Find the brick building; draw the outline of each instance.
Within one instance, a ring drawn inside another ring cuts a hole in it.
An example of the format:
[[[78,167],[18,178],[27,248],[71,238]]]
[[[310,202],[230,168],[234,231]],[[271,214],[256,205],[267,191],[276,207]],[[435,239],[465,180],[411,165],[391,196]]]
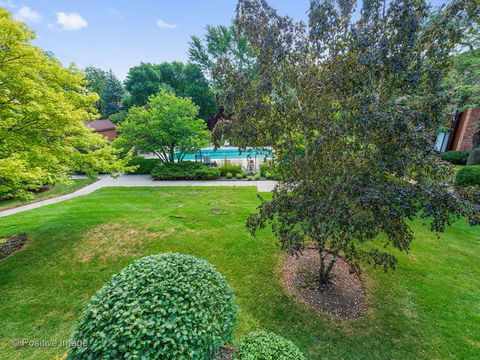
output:
[[[440,133],[437,138],[436,145],[436,150],[443,152],[443,151],[456,150],[470,150],[473,146],[473,137],[480,122],[480,108],[473,108],[457,114],[454,119],[451,131]]]
[[[111,141],[117,138],[118,134],[116,130],[116,126],[114,123],[107,119],[103,120],[97,120],[87,121],[85,122],[86,126],[87,126],[93,130],[93,132],[98,133],[104,136],[109,140]]]

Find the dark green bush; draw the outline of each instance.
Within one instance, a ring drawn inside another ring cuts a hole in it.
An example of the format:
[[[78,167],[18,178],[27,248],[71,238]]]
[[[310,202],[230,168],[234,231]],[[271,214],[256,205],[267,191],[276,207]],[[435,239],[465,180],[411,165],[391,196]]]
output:
[[[443,153],[440,154],[441,159],[455,165],[466,165],[470,152],[465,150],[463,151],[447,151]]]
[[[94,295],[85,309],[81,320],[72,336],[72,344],[87,343],[85,347],[72,347],[68,359],[212,359],[216,349],[231,341],[237,312],[232,292],[223,276],[219,274],[211,264],[203,260],[187,255],[169,253],[144,257],[128,266],[115,276],[101,289]]]
[[[236,176],[237,173],[242,172],[241,166],[239,165],[231,164],[227,163],[219,167],[222,176],[226,176],[227,173],[232,173],[233,176]]]
[[[252,332],[240,341],[238,348],[238,354],[236,355],[236,359],[241,360],[305,360],[305,358],[297,346],[290,341],[275,334],[262,331],[257,332]]]
[[[217,168],[210,167],[200,163],[185,161],[185,162],[161,164],[160,166],[155,166],[151,173],[154,180],[214,180],[220,178],[220,170]]]
[[[458,186],[467,186],[480,185],[480,165],[475,165],[477,166],[466,166],[462,168],[457,172],[455,180],[455,185]]]
[[[279,180],[280,178],[280,172],[277,166],[274,165],[272,161],[267,161],[259,165],[260,175],[262,177],[266,177],[264,178]]]
[[[128,166],[139,166],[136,170],[131,173],[134,174],[151,174],[152,170],[159,164],[159,160],[157,159],[147,159],[140,157],[134,157],[128,162]]]

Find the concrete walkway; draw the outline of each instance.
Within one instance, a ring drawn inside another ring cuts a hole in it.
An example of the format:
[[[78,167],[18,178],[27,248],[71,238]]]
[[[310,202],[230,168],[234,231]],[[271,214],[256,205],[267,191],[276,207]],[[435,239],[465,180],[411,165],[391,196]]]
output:
[[[0,217],[6,216],[37,208],[47,205],[56,203],[81,196],[89,194],[99,189],[109,187],[179,187],[206,186],[210,187],[217,186],[237,187],[238,186],[256,186],[259,192],[268,192],[272,191],[276,183],[275,181],[266,180],[256,181],[248,181],[244,180],[238,181],[233,180],[203,181],[153,181],[149,175],[122,175],[117,178],[113,178],[107,175],[102,175],[97,182],[84,187],[72,193],[57,197],[40,201],[6,210],[0,212]]]

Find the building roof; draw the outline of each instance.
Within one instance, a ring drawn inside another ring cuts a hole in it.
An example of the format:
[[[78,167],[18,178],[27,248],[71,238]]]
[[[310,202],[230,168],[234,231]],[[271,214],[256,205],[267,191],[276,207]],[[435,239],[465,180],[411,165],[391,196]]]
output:
[[[103,119],[105,120],[96,120],[86,121],[85,124],[96,132],[100,132],[112,130],[115,130],[116,126],[114,123],[107,119]]]

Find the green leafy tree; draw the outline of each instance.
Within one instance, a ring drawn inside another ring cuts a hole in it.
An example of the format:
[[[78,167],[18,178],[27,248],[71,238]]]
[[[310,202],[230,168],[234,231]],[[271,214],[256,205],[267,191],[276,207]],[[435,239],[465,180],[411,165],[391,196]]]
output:
[[[127,107],[134,106],[142,106],[146,104],[150,96],[156,94],[159,90],[162,82],[158,68],[156,65],[149,63],[141,63],[140,65],[130,68],[128,72],[127,77],[124,83],[125,87],[129,95],[125,101]]]
[[[94,134],[85,126],[84,121],[93,117],[93,106],[98,99],[97,95],[87,92],[85,76],[74,67],[64,68],[56,59],[30,43],[35,35],[25,24],[14,21],[6,10],[0,8],[0,198],[29,198],[31,192],[46,184],[51,184],[64,179],[73,171],[83,171],[92,175],[98,171],[107,172],[124,171],[124,162],[117,159],[118,150],[113,149],[101,136]]]
[[[211,117],[216,112],[216,106],[215,97],[209,86],[208,82],[205,78],[201,70],[197,65],[191,64],[185,64],[181,62],[167,62],[159,64],[142,64],[130,69],[126,80],[125,85],[130,94],[130,99],[127,103],[127,105],[143,106],[147,103],[148,97],[155,94],[161,90],[173,91],[177,96],[190,97],[199,108],[199,116],[205,120]]]
[[[383,266],[385,270],[395,267],[397,261],[392,248],[407,252],[414,237],[408,221],[419,216],[429,221],[432,232],[441,232],[459,216],[467,216],[472,224],[478,224],[480,209],[478,192],[464,197],[450,189],[449,169],[439,162],[434,152],[433,137],[445,118],[448,101],[444,96],[443,81],[449,70],[451,53],[462,39],[462,28],[453,25],[460,19],[467,22],[478,17],[478,7],[472,7],[468,1],[453,1],[434,14],[423,0],[364,1],[357,17],[353,1],[311,0],[308,26],[281,16],[263,0],[239,0],[236,24],[258,55],[258,76],[253,79],[228,61],[221,63],[221,73],[227,84],[222,100],[232,118],[220,127],[221,133],[242,146],[263,146],[266,142],[273,145],[282,180],[276,188],[270,201],[265,201],[249,219],[247,225],[253,231],[270,223],[283,249],[300,253],[306,244],[314,244],[320,255],[318,283],[327,283],[337,258],[343,257],[356,267],[363,261]]]
[[[181,62],[173,62],[169,63],[164,63],[157,65],[161,75],[161,80],[163,85],[171,88],[177,96],[190,97],[195,104],[199,107],[199,117],[205,120],[209,119],[217,111],[215,98],[214,94],[211,90],[208,82],[204,76],[199,66],[191,63],[185,64]]]
[[[204,73],[205,77],[209,79],[214,87],[215,91],[220,92],[224,86],[224,79],[221,72],[216,71],[218,65],[227,60],[229,64],[237,70],[248,74],[253,77],[256,75],[256,57],[255,53],[250,45],[247,37],[237,32],[235,25],[227,26],[222,25],[218,26],[214,26],[208,25],[204,37],[192,36],[189,49],[189,58],[191,62],[198,65]]]
[[[157,95],[151,96],[146,107],[132,107],[127,117],[118,128],[121,135],[117,141],[123,146],[132,147],[141,152],[154,154],[164,163],[182,161],[186,153],[195,152],[209,143],[210,135],[203,120],[197,119],[198,113],[198,107],[188,98],[177,97],[174,93],[162,89]]]

